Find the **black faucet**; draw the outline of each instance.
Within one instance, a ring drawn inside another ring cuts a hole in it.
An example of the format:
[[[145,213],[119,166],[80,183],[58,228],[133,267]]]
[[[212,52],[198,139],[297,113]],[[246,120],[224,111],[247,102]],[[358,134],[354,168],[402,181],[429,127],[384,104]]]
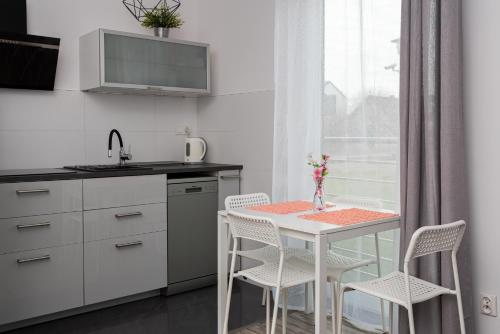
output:
[[[130,147],[128,153],[125,152],[122,138],[120,134],[117,129],[112,129],[110,132],[108,140],[108,157],[111,158],[112,156],[112,143],[113,135],[116,134],[118,138],[120,146],[119,156],[120,160],[119,161],[119,165],[124,165],[126,160],[131,160],[132,158],[131,152],[130,151]]]

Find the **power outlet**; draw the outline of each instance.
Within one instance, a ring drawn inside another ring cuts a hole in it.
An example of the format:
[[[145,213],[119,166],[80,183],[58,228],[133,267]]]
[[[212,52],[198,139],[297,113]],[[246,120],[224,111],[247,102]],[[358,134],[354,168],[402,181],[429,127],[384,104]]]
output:
[[[191,128],[188,126],[182,125],[184,126],[177,126],[176,129],[176,135],[181,135],[190,136],[191,134]]]
[[[480,303],[480,313],[488,316],[497,317],[497,297],[498,296],[481,293],[480,298],[481,298]]]

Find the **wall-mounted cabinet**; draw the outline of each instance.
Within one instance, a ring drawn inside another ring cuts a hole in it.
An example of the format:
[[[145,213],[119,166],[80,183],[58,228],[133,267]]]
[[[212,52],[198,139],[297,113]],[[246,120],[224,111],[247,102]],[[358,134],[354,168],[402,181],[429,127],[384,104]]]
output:
[[[205,44],[109,30],[99,29],[80,37],[80,88],[84,91],[126,93],[137,94],[170,95],[193,96],[210,94],[210,59],[209,46]]]

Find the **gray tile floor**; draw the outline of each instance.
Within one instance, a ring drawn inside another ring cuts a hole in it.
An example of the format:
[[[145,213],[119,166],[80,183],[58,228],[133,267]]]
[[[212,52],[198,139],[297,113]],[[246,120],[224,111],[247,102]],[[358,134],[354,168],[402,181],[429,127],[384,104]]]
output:
[[[217,330],[217,290],[215,286],[167,297],[159,296],[100,310],[49,322],[8,332],[10,334],[153,334],[215,334]],[[265,308],[260,305],[262,293],[261,289],[243,282],[235,281],[232,298],[229,328],[232,334],[265,334]],[[313,315],[306,315],[301,312],[290,312],[287,330],[289,334],[308,334],[314,332],[314,324]],[[362,333],[345,327],[342,334],[358,334]],[[277,333],[281,333],[281,318],[278,324]]]
[[[157,334],[215,334],[217,330],[217,290],[215,286],[169,297],[155,297],[122,305],[24,328],[9,332],[9,334],[127,334]],[[260,306],[261,292],[262,290],[246,283],[237,283],[234,290],[231,310],[230,329],[236,329],[260,321],[265,318],[265,308]]]

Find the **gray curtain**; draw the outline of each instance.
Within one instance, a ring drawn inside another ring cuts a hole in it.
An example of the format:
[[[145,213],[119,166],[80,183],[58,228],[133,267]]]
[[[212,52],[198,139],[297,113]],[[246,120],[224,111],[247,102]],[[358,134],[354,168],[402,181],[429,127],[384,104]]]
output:
[[[401,242],[401,260],[403,257],[413,232],[421,226],[443,224],[463,219],[468,222],[467,232],[458,255],[463,302],[466,319],[467,332],[472,334],[472,290],[469,251],[469,233],[471,228],[468,213],[465,165],[463,101],[462,96],[462,47],[461,0],[402,0],[400,120],[401,124],[401,213],[402,217]],[[452,295],[415,306],[416,332],[424,334],[460,334],[456,301]],[[447,253],[440,256],[424,257],[411,265],[412,273],[424,279],[453,288],[453,277],[450,258]],[[406,310],[400,309],[400,334],[409,333]]]

